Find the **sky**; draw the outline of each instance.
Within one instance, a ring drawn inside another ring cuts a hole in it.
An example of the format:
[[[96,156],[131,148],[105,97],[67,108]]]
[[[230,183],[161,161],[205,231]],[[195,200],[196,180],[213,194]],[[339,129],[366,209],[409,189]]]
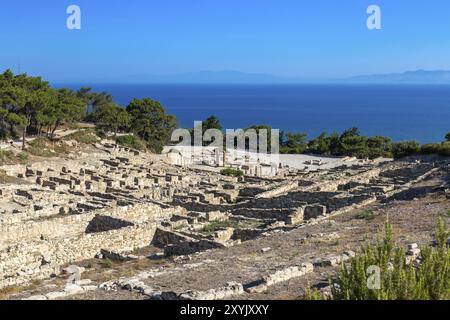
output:
[[[186,0],[41,0],[37,1],[21,0],[8,1],[2,0],[0,4],[0,70],[10,69],[41,76],[53,82],[72,82],[89,81],[119,82],[122,77],[138,75],[168,75],[204,71],[233,70],[249,73],[262,73],[285,77],[299,77],[307,79],[332,79],[365,74],[401,72],[420,69],[432,70],[441,69],[450,70],[450,0]],[[368,5],[377,4],[381,9],[382,30],[369,30],[366,25]],[[67,30],[67,7],[74,4],[81,8],[81,30]]]

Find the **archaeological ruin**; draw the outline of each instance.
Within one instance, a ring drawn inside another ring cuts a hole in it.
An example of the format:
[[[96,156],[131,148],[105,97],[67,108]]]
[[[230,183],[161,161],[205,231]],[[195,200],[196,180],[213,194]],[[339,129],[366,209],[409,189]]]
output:
[[[269,287],[313,273],[318,262],[303,255],[291,262],[279,260],[257,260],[259,254],[271,254],[274,250],[269,246],[259,249],[254,262],[247,266],[249,277],[240,279],[229,269],[229,281],[219,281],[228,276],[226,271],[206,288],[194,285],[190,288],[171,289],[168,279],[198,268],[206,268],[211,261],[201,255],[243,247],[260,239],[270,239],[333,223],[336,217],[375,204],[381,204],[404,198],[411,200],[438,189],[448,196],[448,177],[450,173],[450,160],[443,158],[397,161],[385,159],[370,160],[344,159],[332,166],[327,166],[327,159],[307,159],[301,169],[280,164],[275,174],[264,175],[247,174],[243,177],[222,176],[216,167],[205,164],[190,165],[180,160],[168,163],[165,155],[158,156],[121,147],[105,139],[70,157],[49,159],[25,165],[6,165],[1,168],[4,175],[11,178],[9,182],[2,184],[0,192],[0,288],[20,287],[25,288],[34,282],[76,275],[80,278],[65,278],[62,288],[21,296],[33,299],[56,299],[93,292],[115,292],[125,290],[150,298],[167,299],[221,299],[264,292]],[[168,269],[141,270],[133,275],[96,283],[79,276],[88,271],[80,264],[91,259],[127,263],[143,259],[162,260],[176,263]],[[296,238],[297,246],[316,241],[339,241],[339,232],[313,233]],[[329,256],[321,255],[325,265],[334,266],[342,259],[354,256],[354,251],[348,250]],[[416,187],[437,175],[443,178],[440,188]],[[135,250],[152,247],[155,252],[141,257]],[[270,264],[261,274],[254,271],[255,265],[261,270],[263,263]],[[285,238],[280,245],[293,239]]]

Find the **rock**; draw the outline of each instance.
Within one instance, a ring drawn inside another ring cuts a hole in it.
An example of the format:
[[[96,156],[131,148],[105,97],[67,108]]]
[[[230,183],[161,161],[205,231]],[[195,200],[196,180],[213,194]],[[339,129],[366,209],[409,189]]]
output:
[[[393,271],[394,270],[394,266],[393,263],[389,262],[388,262],[387,266],[387,270],[389,271]]]
[[[348,250],[344,252],[344,255],[349,256],[347,257],[353,258],[357,255],[356,254],[354,251]]]
[[[267,248],[263,248],[260,250],[264,253],[265,253],[271,250],[271,248],[269,247],[265,247]]]
[[[98,289],[99,288],[95,285],[85,285],[87,286],[83,286],[82,289],[85,291],[94,291]]]
[[[229,282],[225,286],[216,289],[212,289],[205,291],[189,291],[182,294],[180,296],[181,299],[190,300],[215,300],[224,299],[231,296],[238,295],[242,294],[244,291],[242,283],[233,282]]]
[[[47,294],[46,293],[46,297],[50,300],[52,300],[62,298],[67,296],[68,295],[67,292],[51,292]]]
[[[64,290],[67,294],[72,295],[74,295],[83,292],[83,288],[81,286],[74,284],[69,283],[69,284],[66,285]]]
[[[80,274],[84,272],[85,270],[85,268],[74,265],[70,265],[62,270],[63,272],[63,273],[72,275],[73,274]]]
[[[159,296],[160,292],[158,292],[154,291],[151,287],[148,287],[144,289],[142,293],[145,295],[147,295],[151,297],[155,295],[156,294],[158,294]]]
[[[75,281],[75,284],[80,286],[84,286],[89,285],[93,282],[89,279],[85,279],[81,280]]]
[[[246,288],[246,292],[251,293],[262,293],[268,290],[268,286],[264,283],[261,284]]]
[[[42,295],[36,295],[26,298],[22,299],[25,300],[36,300],[34,301],[41,300],[48,300],[48,298],[46,296]]]
[[[420,251],[421,252],[419,248],[416,248],[408,250],[407,254],[411,256],[412,256],[416,257],[420,255]]]
[[[418,244],[417,243],[413,243],[408,245],[408,250],[418,249],[416,248],[418,248]]]
[[[214,231],[213,238],[219,241],[226,241],[230,240],[233,235],[234,231],[234,228],[226,228],[226,229]]]
[[[305,274],[308,273],[310,273],[314,271],[314,267],[312,263],[306,262],[308,263],[303,263],[301,264],[301,268]]]
[[[341,257],[339,256],[331,256],[333,257],[329,257],[323,260],[322,263],[325,266],[330,266],[334,267],[338,266],[341,262]]]
[[[129,255],[126,256],[126,257],[131,260],[136,260],[146,258],[144,257],[131,254]]]

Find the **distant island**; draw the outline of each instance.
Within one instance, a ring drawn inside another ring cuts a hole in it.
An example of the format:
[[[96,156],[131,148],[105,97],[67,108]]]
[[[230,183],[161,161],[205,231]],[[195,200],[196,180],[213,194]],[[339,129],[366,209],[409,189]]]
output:
[[[450,84],[450,71],[440,70],[432,71],[420,70],[415,71],[409,71],[402,73],[383,74],[371,75],[365,75],[353,77],[346,80],[347,83],[381,84]]]
[[[292,77],[275,75],[263,73],[249,73],[232,70],[221,70],[219,71],[204,71],[165,75],[142,74],[136,75],[128,75],[122,76],[120,82],[134,84],[138,83],[149,84],[243,84],[305,84],[309,83],[352,84],[450,84],[450,71],[442,70],[429,71],[425,70],[408,71],[401,73],[362,75],[346,78],[314,78],[298,76]],[[98,78],[97,82],[105,83],[110,82]]]

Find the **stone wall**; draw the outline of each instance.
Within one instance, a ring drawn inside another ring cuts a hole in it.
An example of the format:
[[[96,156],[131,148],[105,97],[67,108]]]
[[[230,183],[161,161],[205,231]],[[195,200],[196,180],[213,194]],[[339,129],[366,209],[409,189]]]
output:
[[[2,246],[0,250],[0,287],[25,284],[33,279],[41,279],[46,278],[53,274],[59,274],[61,265],[92,258],[103,249],[116,252],[124,252],[147,246],[151,243],[157,227],[163,219],[167,219],[170,215],[183,213],[183,209],[179,208],[163,209],[156,205],[148,204],[142,204],[127,208],[111,208],[81,215],[67,216],[54,219],[3,226],[0,232]],[[86,229],[90,222],[98,215],[124,220],[135,224],[115,230],[86,234]]]
[[[157,226],[155,222],[149,221],[138,226],[134,226],[106,232],[91,234],[84,234],[77,237],[44,241],[39,241],[16,245],[0,251],[0,288],[8,286],[25,284],[31,280],[47,278],[53,274],[59,274],[61,266],[73,262],[92,258],[103,249],[116,252],[122,252],[129,251],[149,245],[154,235]]]
[[[23,223],[17,223],[10,225],[0,225],[0,249],[12,244],[25,241],[36,241],[40,239],[51,239],[61,237],[72,237],[84,233],[90,222],[98,215],[103,216],[107,216],[138,224],[146,221],[159,219],[169,217],[173,214],[185,212],[183,208],[167,209],[161,209],[159,206],[151,204],[140,204],[130,207],[107,208],[79,215],[62,216],[49,219],[34,221],[27,221]]]

